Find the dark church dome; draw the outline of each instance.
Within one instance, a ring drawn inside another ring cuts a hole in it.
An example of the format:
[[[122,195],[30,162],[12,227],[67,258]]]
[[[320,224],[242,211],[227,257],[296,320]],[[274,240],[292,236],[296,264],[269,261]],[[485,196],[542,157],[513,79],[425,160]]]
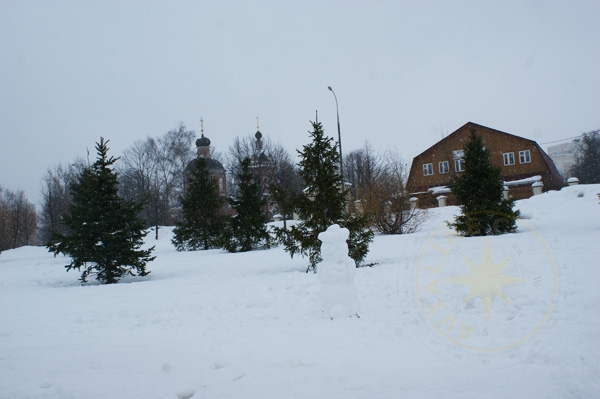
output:
[[[258,141],[259,140],[262,138],[262,134],[258,129],[257,132],[255,133],[255,137]]]
[[[208,159],[207,160],[207,166],[210,171],[225,171],[225,169],[221,162],[220,162],[217,160],[210,158]]]
[[[222,163],[217,160],[209,158],[205,158],[206,164],[207,167],[209,171],[214,172],[222,171],[224,174],[225,170],[225,169]],[[191,173],[192,169],[196,166],[197,159],[193,159],[195,160],[190,161],[186,167],[185,169],[185,173],[186,175]]]
[[[209,139],[202,134],[200,138],[196,140],[196,147],[206,147],[210,146],[211,142],[210,139]]]

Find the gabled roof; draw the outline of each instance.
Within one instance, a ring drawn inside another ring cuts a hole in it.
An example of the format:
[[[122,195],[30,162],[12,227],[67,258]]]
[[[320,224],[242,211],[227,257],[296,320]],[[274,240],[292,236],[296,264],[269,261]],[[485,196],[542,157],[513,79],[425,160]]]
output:
[[[433,148],[437,146],[442,142],[450,140],[453,136],[458,134],[461,131],[466,128],[476,128],[474,129],[480,128],[495,132],[501,134],[517,138],[531,143],[534,145],[538,145],[535,141],[512,134],[508,133],[495,129],[472,122],[467,122],[466,124],[457,129],[449,135],[443,138],[428,148],[424,151],[413,158],[414,159],[419,157]],[[542,151],[540,147],[541,152],[543,153],[543,149]]]
[[[472,128],[476,129],[478,134],[482,136],[485,142],[486,137],[498,135],[504,137],[511,138],[510,141],[516,140],[521,142],[531,148],[535,148],[540,155],[547,171],[549,172],[548,180],[549,186],[559,186],[563,180],[553,161],[539,145],[536,141],[508,133],[472,122],[467,122],[466,124],[457,129],[449,135],[443,138],[418,155],[414,157],[410,170],[409,177],[409,184],[413,184],[412,182],[416,172],[416,164],[424,157],[431,153],[435,154],[440,149],[447,151],[445,147],[448,142],[455,141],[456,136],[461,135]]]

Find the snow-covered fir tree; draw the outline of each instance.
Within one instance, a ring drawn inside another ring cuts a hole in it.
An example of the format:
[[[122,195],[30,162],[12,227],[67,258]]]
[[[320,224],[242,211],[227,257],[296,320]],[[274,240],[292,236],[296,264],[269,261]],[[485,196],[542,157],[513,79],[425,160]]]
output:
[[[292,197],[293,207],[302,221],[288,229],[276,229],[278,237],[284,245],[286,250],[292,256],[298,253],[309,257],[309,265],[308,270],[315,270],[317,265],[321,260],[319,234],[333,224],[337,224],[348,229],[351,233],[348,239],[349,255],[357,265],[365,259],[369,245],[373,238],[373,232],[367,228],[367,219],[362,216],[353,216],[345,212],[345,206],[347,193],[342,189],[342,178],[339,172],[339,155],[336,144],[331,137],[325,136],[321,122],[312,123],[313,131],[309,132],[312,139],[311,143],[304,146],[302,151],[298,151],[300,157],[299,168],[299,174],[305,185],[304,194]]]
[[[269,247],[270,236],[265,225],[267,221],[265,212],[266,202],[261,195],[260,187],[250,170],[250,159],[246,158],[241,161],[239,171],[236,176],[238,183],[238,195],[236,199],[230,199],[231,206],[236,211],[236,215],[230,218],[224,243],[225,248],[231,252],[246,252],[261,247]]]
[[[223,211],[224,200],[219,194],[217,185],[210,175],[206,158],[200,156],[192,163],[188,183],[185,193],[181,199],[183,215],[183,220],[173,229],[174,235],[172,242],[178,251],[220,248],[225,218]]]
[[[503,183],[499,169],[491,164],[489,151],[484,148],[482,138],[476,134],[476,129],[471,129],[469,139],[464,148],[464,172],[457,174],[451,183],[451,191],[455,195],[461,211],[453,223],[448,223],[460,234],[466,236],[479,236],[494,235],[513,232],[516,230],[516,220],[520,211],[513,211],[515,201],[503,199]]]
[[[147,263],[155,258],[151,254],[154,248],[142,249],[143,239],[147,234],[144,221],[139,217],[143,204],[124,200],[118,194],[118,178],[112,167],[117,159],[108,155],[108,142],[101,138],[99,143],[96,143],[97,159],[91,166],[84,169],[78,178],[70,187],[72,202],[63,221],[68,230],[66,234],[54,233],[47,248],[56,255],[61,253],[72,258],[66,267],[67,271],[72,269],[83,270],[80,280],[85,283],[90,275],[94,275],[98,281],[107,284],[117,283],[123,275],[136,275],[145,276],[150,273],[146,270]]]

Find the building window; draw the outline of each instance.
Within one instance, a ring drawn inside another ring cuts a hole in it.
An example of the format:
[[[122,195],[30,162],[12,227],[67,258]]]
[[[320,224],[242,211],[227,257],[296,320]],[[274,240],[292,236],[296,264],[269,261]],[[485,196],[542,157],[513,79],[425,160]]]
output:
[[[464,150],[453,150],[452,152],[454,163],[454,168],[456,172],[460,172],[464,171],[464,159],[463,161],[464,154]]]
[[[463,159],[458,159],[454,160],[455,171],[457,172],[461,172],[465,170],[464,161]]]
[[[515,163],[514,154],[513,152],[509,152],[507,153],[503,153],[504,166],[508,166],[516,164]]]
[[[426,176],[433,175],[433,167],[432,163],[428,163],[423,165],[423,175]]]
[[[522,164],[531,162],[530,155],[530,151],[528,150],[521,150],[523,151],[519,151],[519,162]]]
[[[438,163],[439,171],[440,174],[444,174],[449,173],[449,165],[448,161],[443,161]]]

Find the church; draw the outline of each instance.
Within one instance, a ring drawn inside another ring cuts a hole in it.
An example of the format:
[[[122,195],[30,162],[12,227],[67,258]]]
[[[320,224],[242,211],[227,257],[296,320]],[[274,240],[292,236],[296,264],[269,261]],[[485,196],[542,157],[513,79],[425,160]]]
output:
[[[265,153],[263,146],[262,135],[259,128],[257,116],[257,130],[254,136],[256,140],[252,144],[252,151],[250,168],[254,181],[258,183],[261,195],[267,200],[267,207],[266,211],[270,221],[272,217],[274,205],[271,202],[268,188],[270,184],[274,182],[275,169],[273,160],[270,154]],[[212,157],[211,140],[204,133],[203,119],[201,119],[201,137],[196,140],[195,145],[196,145],[197,157],[206,159],[211,179],[216,183],[219,196],[225,199],[223,207],[224,213],[231,214],[232,210],[228,203],[227,199],[231,194],[228,190],[227,173],[226,169],[220,161]],[[184,189],[187,190],[190,172],[196,162],[196,158],[188,164],[184,172]],[[182,221],[182,209],[180,207],[172,209],[171,214],[172,223],[176,223]]]

